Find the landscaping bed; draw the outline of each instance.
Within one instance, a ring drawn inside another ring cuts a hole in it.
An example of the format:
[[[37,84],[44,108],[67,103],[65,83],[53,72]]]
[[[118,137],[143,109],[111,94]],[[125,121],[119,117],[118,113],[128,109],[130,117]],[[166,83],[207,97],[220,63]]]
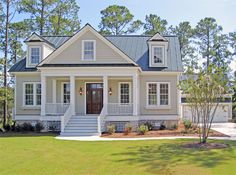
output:
[[[186,136],[190,136],[197,137],[200,135],[196,132],[186,132],[186,133],[179,130],[158,130],[156,131],[149,131],[145,134],[144,135],[140,135],[140,134],[136,132],[132,132],[127,135],[123,133],[114,133],[110,134],[106,133],[102,134],[102,137],[115,138],[123,138],[146,137],[163,137]],[[209,136],[212,137],[230,137],[226,135],[216,131],[212,130],[211,129]]]

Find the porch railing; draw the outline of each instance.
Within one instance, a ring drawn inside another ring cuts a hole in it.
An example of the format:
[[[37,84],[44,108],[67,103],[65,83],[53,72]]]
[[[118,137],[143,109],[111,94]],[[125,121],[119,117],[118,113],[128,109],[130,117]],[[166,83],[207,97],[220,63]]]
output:
[[[67,104],[63,103],[48,103],[46,104],[45,113],[47,115],[64,115],[68,108],[70,104],[66,103]]]
[[[133,104],[131,103],[126,104],[116,103],[108,103],[107,107],[107,111],[108,115],[132,115],[133,113]]]
[[[67,124],[72,115],[71,105],[69,105],[65,113],[63,113],[65,114],[61,116],[61,132],[64,132],[65,127]]]

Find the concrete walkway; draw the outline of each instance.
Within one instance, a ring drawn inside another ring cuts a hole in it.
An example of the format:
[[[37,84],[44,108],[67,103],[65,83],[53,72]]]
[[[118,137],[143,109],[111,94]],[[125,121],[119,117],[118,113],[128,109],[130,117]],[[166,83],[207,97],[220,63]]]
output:
[[[67,137],[57,136],[56,139],[63,140],[67,140],[84,141],[129,141],[146,140],[156,140],[169,139],[167,140],[176,139],[198,139],[198,137],[183,136],[179,137],[152,137],[134,138],[107,138],[96,136],[87,136],[89,137],[83,136],[85,137],[68,136]],[[222,140],[236,140],[236,137],[232,138],[233,137],[209,137],[209,139]]]
[[[213,123],[212,125],[212,129],[216,131],[220,132],[231,137],[231,138],[235,138],[236,140],[236,123]]]

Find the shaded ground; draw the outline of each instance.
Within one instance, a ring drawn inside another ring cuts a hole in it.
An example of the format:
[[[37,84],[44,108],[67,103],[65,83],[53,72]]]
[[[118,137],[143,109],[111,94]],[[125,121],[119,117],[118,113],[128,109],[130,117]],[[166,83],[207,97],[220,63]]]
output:
[[[187,143],[182,145],[184,149],[185,148],[198,149],[221,149],[228,148],[229,146],[229,144],[223,143],[218,143],[210,142],[204,143],[195,142],[191,143]]]
[[[147,174],[164,175],[236,175],[236,141],[210,141],[213,143],[224,143],[230,146],[224,149],[210,149],[212,150],[201,149],[183,148],[182,144],[194,142],[197,140],[186,140],[182,139],[174,140],[130,141],[88,142],[57,140],[52,136],[32,136],[28,135],[27,137],[0,137],[0,155],[1,159],[0,168],[1,175],[6,175],[10,174],[19,175],[31,174],[38,175],[43,175],[47,174],[54,175],[92,174],[99,174],[103,175],[110,174],[117,175],[124,174],[147,175]]]

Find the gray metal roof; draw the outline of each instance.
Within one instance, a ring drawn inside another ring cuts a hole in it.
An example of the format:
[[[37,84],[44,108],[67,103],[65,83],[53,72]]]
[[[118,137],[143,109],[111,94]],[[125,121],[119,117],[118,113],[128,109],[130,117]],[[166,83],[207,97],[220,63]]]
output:
[[[167,54],[167,66],[169,67],[162,67],[164,68],[159,67],[157,68],[153,67],[149,67],[149,58],[148,45],[147,41],[152,37],[150,36],[140,36],[142,35],[137,36],[133,36],[131,35],[127,36],[123,35],[125,36],[107,36],[106,38],[110,41],[117,47],[121,50],[137,63],[142,69],[144,71],[183,71],[182,63],[181,59],[179,42],[177,37],[173,36],[170,36],[164,37],[168,40],[169,44],[169,48]]]
[[[167,55],[167,67],[159,67],[157,68],[153,67],[149,67],[149,60],[148,45],[147,41],[151,38],[151,36],[133,35],[121,35],[119,36],[105,36],[109,41],[128,56],[140,66],[143,71],[167,71],[182,72],[183,68],[181,59],[179,42],[177,37],[175,36],[166,36],[164,37],[168,40],[169,44]],[[59,47],[68,40],[71,36],[41,36],[57,48]],[[25,67],[25,63],[26,63],[25,59],[23,59],[10,68],[9,72],[17,72],[34,71],[37,69],[27,68]]]
[[[37,71],[37,68],[26,68],[26,58],[24,58],[20,60],[15,63],[9,70],[9,72],[32,72]]]
[[[43,36],[44,39],[51,43],[57,48],[59,47],[64,43],[70,38],[72,37],[70,36]]]

